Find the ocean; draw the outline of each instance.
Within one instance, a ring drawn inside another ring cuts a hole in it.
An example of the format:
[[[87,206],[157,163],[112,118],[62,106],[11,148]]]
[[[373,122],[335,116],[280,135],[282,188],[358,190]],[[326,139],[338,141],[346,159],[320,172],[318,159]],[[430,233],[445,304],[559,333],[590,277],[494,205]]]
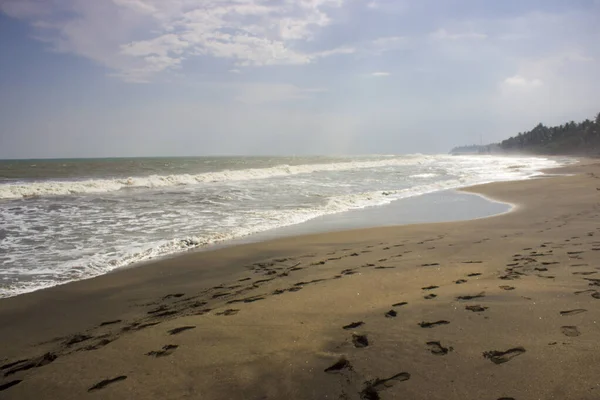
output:
[[[341,157],[219,157],[32,160],[0,161],[0,299],[73,281],[94,277],[124,266],[236,239],[332,214],[385,205],[400,199],[488,182],[526,179],[541,174],[540,170],[568,163],[568,159],[526,157],[417,155],[384,155]]]

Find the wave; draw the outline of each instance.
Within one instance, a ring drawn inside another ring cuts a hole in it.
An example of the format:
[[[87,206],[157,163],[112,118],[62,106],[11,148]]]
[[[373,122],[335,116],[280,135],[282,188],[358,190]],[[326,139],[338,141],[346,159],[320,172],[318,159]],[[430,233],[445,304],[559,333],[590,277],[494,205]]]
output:
[[[273,229],[299,224],[318,217],[375,206],[388,204],[398,199],[415,196],[460,185],[460,181],[449,181],[447,182],[400,190],[384,190],[329,197],[323,205],[311,208],[300,208],[283,211],[271,210],[255,211],[251,218],[262,223],[251,225],[239,226],[226,232],[219,232],[198,236],[189,236],[152,243],[147,243],[116,258],[107,256],[97,255],[86,263],[82,264],[80,260],[65,263],[61,267],[51,270],[37,270],[33,272],[19,268],[2,271],[6,275],[42,275],[46,278],[31,281],[16,283],[4,288],[0,288],[0,298],[9,297],[75,281],[92,278],[109,272],[113,270],[137,263],[145,262],[158,258],[245,237],[254,234]],[[55,280],[49,276],[54,275]]]
[[[396,190],[381,190],[329,197],[323,205],[311,208],[300,208],[284,211],[270,210],[254,212],[251,218],[262,223],[253,225],[239,226],[226,232],[219,232],[198,236],[192,235],[164,241],[144,244],[116,258],[98,255],[83,265],[80,260],[65,263],[59,268],[47,272],[56,276],[56,281],[48,277],[31,281],[14,284],[7,288],[0,289],[0,298],[13,296],[75,281],[92,278],[109,272],[116,269],[166,256],[241,238],[269,230],[299,224],[319,217],[348,211],[389,204],[400,199],[464,186],[464,180],[456,179],[409,188]],[[27,273],[19,269],[12,271],[2,271],[20,275]],[[40,269],[35,272],[40,274]]]
[[[106,179],[96,179],[73,181],[64,181],[56,180],[21,183],[0,184],[0,199],[15,199],[35,197],[104,193],[118,191],[123,189],[148,188],[146,189],[194,185],[198,184],[231,181],[242,181],[274,178],[302,174],[309,174],[319,172],[331,172],[419,164],[435,158],[430,156],[406,156],[395,158],[372,161],[361,161],[320,164],[288,165],[279,165],[274,167],[236,170],[226,170],[196,174],[156,175],[124,178]]]
[[[530,161],[524,165],[511,159],[491,159],[482,161],[475,158],[467,158],[459,165],[455,165],[458,157],[451,158],[451,163],[446,165],[447,157],[439,156],[416,157],[406,157],[386,160],[291,166],[279,166],[262,169],[252,169],[201,174],[193,177],[202,176],[205,182],[217,180],[233,180],[264,179],[269,177],[323,171],[339,171],[355,169],[385,167],[391,165],[408,165],[419,163],[436,162],[436,168],[456,172],[445,174],[453,178],[435,182],[417,181],[425,183],[402,189],[380,190],[326,197],[317,205],[284,209],[258,210],[248,210],[243,215],[245,219],[227,224],[226,230],[219,232],[207,232],[197,235],[183,233],[177,238],[167,238],[135,243],[128,242],[122,247],[117,247],[109,253],[100,251],[70,260],[49,270],[37,269],[29,280],[0,283],[0,299],[48,287],[101,275],[118,268],[189,250],[235,239],[277,228],[298,224],[321,216],[369,207],[388,204],[396,200],[432,192],[499,180],[526,179],[539,173],[539,169],[557,165],[556,161],[539,159]],[[22,275],[18,267],[13,271],[3,270],[4,274]],[[394,186],[395,177],[389,184],[388,188]],[[174,175],[180,180],[187,175]],[[191,184],[202,182],[194,178]],[[516,164],[520,168],[507,168]],[[144,177],[136,179],[151,179],[155,177]],[[424,174],[412,175],[422,178]],[[427,165],[425,171],[431,171]],[[71,184],[77,182],[63,182]]]

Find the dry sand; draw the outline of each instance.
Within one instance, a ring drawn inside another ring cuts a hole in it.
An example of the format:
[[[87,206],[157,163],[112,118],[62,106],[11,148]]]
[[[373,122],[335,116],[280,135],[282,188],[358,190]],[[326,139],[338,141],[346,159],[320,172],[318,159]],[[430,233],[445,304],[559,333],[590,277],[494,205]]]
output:
[[[297,237],[185,255],[83,281],[0,301],[0,399],[452,399],[469,400],[600,399],[600,163],[589,161],[561,171],[576,175],[483,185],[468,190],[518,205],[514,211],[495,217],[470,221],[381,228]]]

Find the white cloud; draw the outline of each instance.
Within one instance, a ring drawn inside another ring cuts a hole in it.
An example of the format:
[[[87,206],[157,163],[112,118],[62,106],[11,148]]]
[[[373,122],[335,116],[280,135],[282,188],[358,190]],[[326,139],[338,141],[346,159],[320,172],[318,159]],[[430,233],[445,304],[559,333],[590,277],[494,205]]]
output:
[[[229,1],[211,0],[106,0],[99,1],[78,0],[5,0],[0,3],[0,10],[11,16],[29,21],[40,31],[39,38],[51,44],[53,50],[72,53],[91,59],[115,70],[114,75],[130,81],[139,82],[149,81],[158,72],[179,68],[184,60],[194,57],[211,57],[231,60],[236,66],[297,65],[307,64],[323,57],[353,53],[354,49],[343,47],[314,52],[300,51],[297,44],[313,40],[319,31],[332,23],[330,13],[332,9],[343,5],[343,0],[233,0]]]
[[[574,72],[577,68],[586,67],[593,68],[594,59],[581,52],[571,50],[545,57],[524,59],[519,61],[517,72],[514,76],[510,76],[503,80],[502,85],[506,88],[536,88],[542,86],[554,87],[557,85],[561,85],[568,81],[573,81],[576,74]]]
[[[487,38],[487,35],[483,33],[473,32],[452,33],[443,28],[441,28],[436,31],[431,33],[430,37],[436,40],[482,40]]]
[[[241,70],[239,69],[230,69],[229,71],[230,73],[239,74],[241,73]]]
[[[249,35],[234,35],[217,33],[208,38],[199,38],[199,40],[193,42],[195,47],[195,54],[200,55],[207,55],[219,58],[223,58],[235,60],[237,66],[254,66],[277,65],[306,64],[311,62],[311,55],[294,51],[287,48],[283,42]]]
[[[279,22],[280,35],[282,39],[287,40],[312,39],[314,34],[313,29],[315,27],[324,27],[330,24],[331,21],[327,14],[317,9],[315,9],[303,18],[282,18]]]
[[[377,77],[386,77],[392,75],[388,72],[374,72],[370,74],[372,75],[370,76]]]
[[[531,79],[528,79],[520,75],[516,75],[511,77],[506,78],[503,82],[506,85],[513,87],[535,87],[540,86],[544,83],[539,79],[535,78]]]

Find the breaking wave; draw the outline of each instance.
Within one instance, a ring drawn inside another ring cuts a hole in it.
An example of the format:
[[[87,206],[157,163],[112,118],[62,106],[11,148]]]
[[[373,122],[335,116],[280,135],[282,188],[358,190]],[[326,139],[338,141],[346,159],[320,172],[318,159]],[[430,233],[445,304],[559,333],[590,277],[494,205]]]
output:
[[[226,170],[196,174],[158,175],[109,179],[97,179],[70,181],[53,180],[49,181],[4,184],[0,185],[0,199],[13,199],[49,196],[58,196],[114,192],[122,189],[149,188],[160,188],[218,182],[255,180],[321,172],[343,171],[408,165],[422,163],[432,158],[425,156],[406,157],[372,161],[360,161],[320,164],[290,165],[282,165],[266,168],[231,170]]]

